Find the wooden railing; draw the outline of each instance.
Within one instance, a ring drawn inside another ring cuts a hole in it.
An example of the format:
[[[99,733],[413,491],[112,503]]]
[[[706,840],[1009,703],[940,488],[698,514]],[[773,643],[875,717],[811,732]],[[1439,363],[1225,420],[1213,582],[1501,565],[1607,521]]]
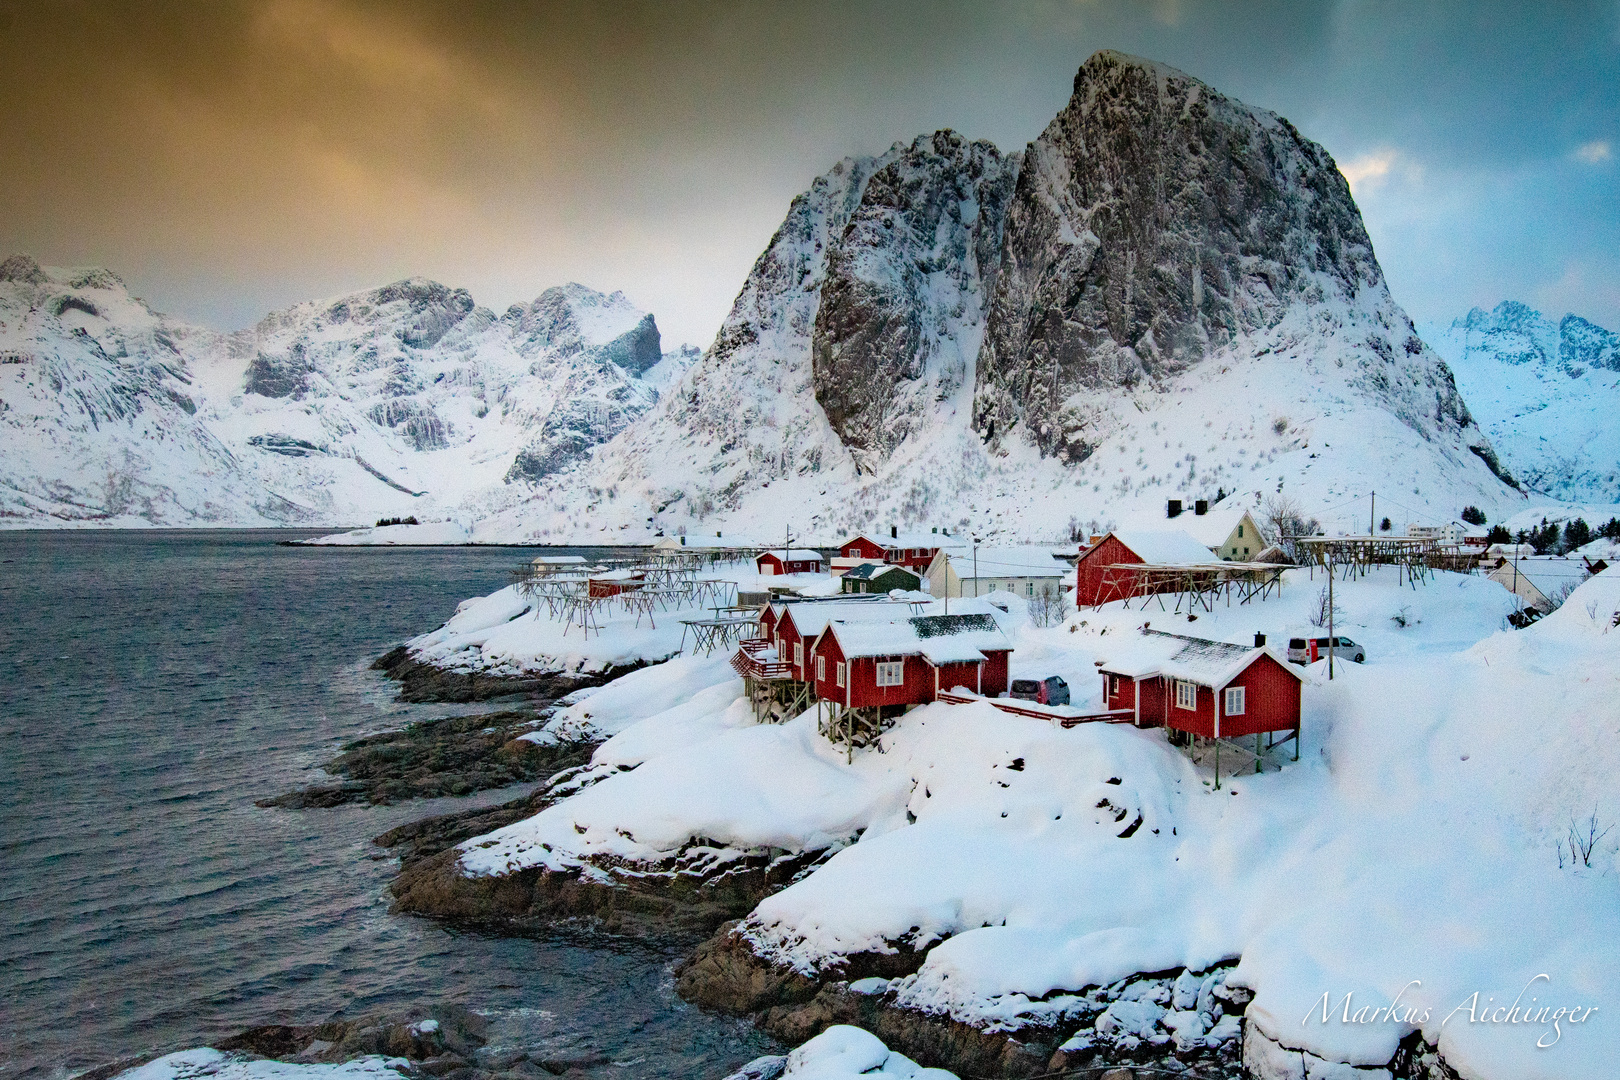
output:
[[[779,659],[765,659],[764,655],[772,649],[768,639],[755,638],[741,641],[738,649],[731,659],[731,665],[742,677],[769,680],[792,678],[792,665]]]

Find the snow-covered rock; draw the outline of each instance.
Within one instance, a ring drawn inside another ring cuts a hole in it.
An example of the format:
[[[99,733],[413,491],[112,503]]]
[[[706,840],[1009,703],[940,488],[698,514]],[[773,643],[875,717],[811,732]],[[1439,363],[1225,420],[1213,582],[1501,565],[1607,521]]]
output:
[[[1555,323],[1523,303],[1505,300],[1489,312],[1476,308],[1448,325],[1428,324],[1420,328],[1425,339],[1449,362],[1462,392],[1508,468],[1531,488],[1567,501],[1620,501],[1620,427],[1612,421],[1620,402],[1620,336],[1571,313]]]
[[[463,291],[421,278],[273,312],[251,329],[227,335],[191,327],[152,311],[107,270],[48,270],[21,255],[0,264],[0,509],[12,523],[88,522],[178,524],[354,523],[382,516],[453,517],[469,523],[531,482],[564,468],[644,414],[696,355],[691,349],[662,354],[655,320],[618,293],[607,295],[573,284],[553,289],[498,316]],[[461,539],[463,524],[440,522]]]

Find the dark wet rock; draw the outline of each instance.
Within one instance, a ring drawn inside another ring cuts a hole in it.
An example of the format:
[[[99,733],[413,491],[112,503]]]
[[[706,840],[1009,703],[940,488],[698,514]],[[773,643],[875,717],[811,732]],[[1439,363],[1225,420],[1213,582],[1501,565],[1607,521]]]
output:
[[[270,1025],[251,1028],[215,1044],[215,1049],[280,1060],[316,1063],[337,1063],[373,1054],[408,1059],[413,1062],[432,1062],[448,1070],[432,1075],[449,1076],[472,1060],[486,1041],[487,1020],[458,1005],[437,1005],[399,1013],[374,1015],[352,1020],[337,1018],[319,1024],[303,1026]]]
[[[646,664],[640,663],[615,666],[598,673],[545,672],[522,676],[501,676],[449,671],[415,659],[406,646],[399,646],[378,658],[371,666],[401,684],[400,700],[416,703],[464,703],[523,695],[543,699],[548,703],[581,688],[602,685]]]
[[[409,866],[476,836],[483,835],[539,812],[555,800],[543,787],[529,794],[503,804],[425,818],[397,827],[374,838],[374,844],[387,848],[403,848],[400,854],[402,865]]]
[[[529,711],[505,711],[497,713],[445,718],[411,724],[402,729],[358,739],[343,746],[343,752],[324,767],[328,773],[345,778],[342,784],[317,786],[260,801],[259,806],[298,809],[334,806],[352,802],[387,804],[407,799],[458,796],[543,778],[564,769],[587,763],[597,743],[583,741],[542,744],[517,737],[534,728],[541,718]]]
[[[791,856],[767,852],[730,861],[719,873],[706,870],[712,848],[696,844],[660,863],[627,866],[608,859],[593,861],[590,879],[575,870],[559,871],[531,868],[500,876],[467,877],[461,869],[458,850],[451,848],[406,864],[389,888],[396,899],[391,910],[517,933],[532,933],[565,923],[628,936],[688,940],[712,933],[716,927],[741,916],[826,855],[823,851]]]

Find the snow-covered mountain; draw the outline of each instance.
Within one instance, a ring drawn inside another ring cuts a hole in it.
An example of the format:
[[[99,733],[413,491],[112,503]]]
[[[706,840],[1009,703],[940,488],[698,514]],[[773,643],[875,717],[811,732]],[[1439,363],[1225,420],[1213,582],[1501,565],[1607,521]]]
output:
[[[1023,153],[1007,155],[946,130],[836,165],[793,201],[786,219],[752,270],[712,347],[661,404],[576,469],[540,482],[533,500],[488,522],[486,533],[571,537],[682,528],[776,535],[786,522],[819,537],[877,520],[1039,538],[1161,507],[1164,497],[1228,497],[1248,503],[1283,491],[1317,514],[1376,487],[1422,515],[1446,520],[1466,504],[1502,509],[1518,500],[1442,362],[1391,298],[1349,189],[1329,155],[1276,115],[1245,106],[1164,65],[1103,51],[1080,68],[1069,105]]]
[[[1572,313],[1555,323],[1523,303],[1505,300],[1489,312],[1475,308],[1449,325],[1427,324],[1420,328],[1425,339],[1449,362],[1461,390],[1508,467],[1532,488],[1571,502],[1620,502],[1620,427],[1613,420],[1620,407],[1620,336]]]
[[[605,295],[575,284],[553,289],[500,315],[476,305],[469,293],[420,278],[271,313],[252,329],[226,335],[185,325],[149,310],[110,271],[50,271],[21,255],[0,264],[0,513],[9,523],[247,524],[360,523],[380,516],[465,514],[510,498],[511,482],[544,479],[643,415],[696,355],[696,349],[663,354],[655,321],[618,293]]]

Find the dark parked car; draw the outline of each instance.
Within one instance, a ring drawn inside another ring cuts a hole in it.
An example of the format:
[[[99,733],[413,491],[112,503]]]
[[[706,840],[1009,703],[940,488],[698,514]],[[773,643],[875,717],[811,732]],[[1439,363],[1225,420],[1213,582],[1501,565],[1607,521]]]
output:
[[[1041,680],[1025,679],[1012,680],[1009,697],[1031,701],[1046,705],[1066,705],[1070,703],[1070,692],[1066,683],[1061,677],[1051,676]]]

